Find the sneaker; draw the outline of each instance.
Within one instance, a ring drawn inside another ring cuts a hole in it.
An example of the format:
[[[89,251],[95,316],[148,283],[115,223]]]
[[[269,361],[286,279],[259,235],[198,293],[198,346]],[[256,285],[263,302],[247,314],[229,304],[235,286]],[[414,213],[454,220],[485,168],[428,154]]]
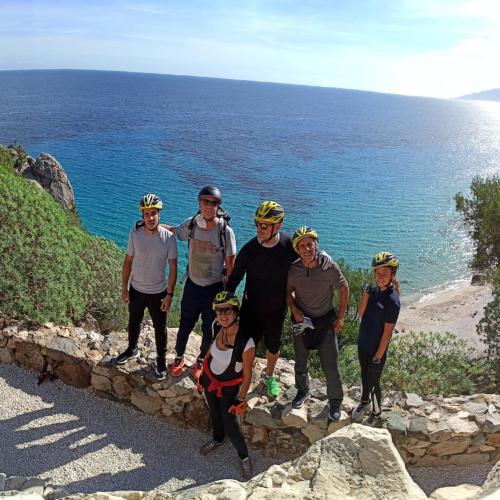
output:
[[[380,427],[382,422],[381,419],[380,413],[376,414],[372,412],[371,412],[369,416],[363,423],[365,425],[372,427]]]
[[[328,415],[329,420],[330,420],[334,422],[338,422],[340,420],[341,416],[341,404],[340,402],[336,402],[334,403],[330,403],[329,416]]]
[[[137,347],[134,349],[128,349],[126,350],[122,353],[118,355],[115,359],[116,364],[120,365],[123,364],[132,359],[137,359],[140,355]]]
[[[309,396],[309,392],[302,392],[298,391],[296,395],[292,401],[292,408],[295,409],[300,409],[308,398]]]
[[[195,379],[197,381],[199,380],[202,372],[203,358],[197,358],[197,359],[194,365],[193,366],[192,372]]]
[[[220,447],[224,444],[224,440],[223,442],[217,442],[216,440],[212,439],[206,443],[201,447],[199,451],[201,455],[205,456],[216,450],[216,449]]]
[[[182,375],[183,369],[185,362],[185,361],[184,357],[176,357],[170,368],[170,372],[173,377],[178,377]]]
[[[267,389],[268,395],[275,398],[279,396],[280,392],[280,389],[275,377],[274,376],[270,376],[270,377],[266,376],[265,378]]]
[[[164,359],[157,359],[154,369],[154,373],[158,380],[163,380],[165,379],[167,375],[167,371]]]
[[[351,417],[351,421],[354,422],[360,422],[363,418],[366,412],[370,410],[371,406],[370,402],[360,402],[356,408],[352,411]]]
[[[252,478],[254,473],[252,461],[250,457],[246,457],[246,458],[240,460],[240,468],[242,476],[245,481],[247,481]]]

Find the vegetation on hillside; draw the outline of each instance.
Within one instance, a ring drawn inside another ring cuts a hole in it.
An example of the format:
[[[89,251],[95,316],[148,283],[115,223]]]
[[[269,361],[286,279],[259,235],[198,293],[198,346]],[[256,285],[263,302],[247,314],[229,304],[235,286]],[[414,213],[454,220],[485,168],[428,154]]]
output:
[[[467,199],[461,192],[455,195],[456,208],[461,214],[475,245],[475,252],[469,264],[472,270],[484,273],[493,286],[493,299],[485,309],[485,315],[478,325],[478,333],[486,346],[486,355],[497,391],[500,390],[500,177],[497,175],[489,178],[474,178],[470,187],[471,196]]]
[[[113,243],[105,239],[92,236],[80,226],[78,219],[72,212],[66,211],[46,192],[17,174],[12,169],[14,162],[7,149],[0,149],[0,248],[0,315],[26,319],[38,323],[52,321],[57,323],[76,322],[89,313],[97,319],[104,331],[124,326],[126,315],[124,307],[120,302],[120,274],[123,252]]]

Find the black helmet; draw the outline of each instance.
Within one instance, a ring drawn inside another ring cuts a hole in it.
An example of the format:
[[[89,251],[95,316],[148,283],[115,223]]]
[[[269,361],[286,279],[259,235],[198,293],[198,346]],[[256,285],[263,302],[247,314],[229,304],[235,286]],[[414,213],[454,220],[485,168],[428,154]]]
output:
[[[200,200],[202,196],[211,196],[217,199],[219,205],[220,205],[222,201],[222,197],[221,192],[217,187],[213,186],[204,186],[200,191],[198,195],[198,200]]]

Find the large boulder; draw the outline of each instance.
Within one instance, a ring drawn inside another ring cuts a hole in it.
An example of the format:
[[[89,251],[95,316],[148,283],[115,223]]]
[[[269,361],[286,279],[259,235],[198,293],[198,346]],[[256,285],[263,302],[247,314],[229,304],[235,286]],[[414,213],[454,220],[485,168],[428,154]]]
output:
[[[234,481],[219,481],[203,486],[186,490],[174,497],[185,500],[198,500],[218,497],[218,493],[232,491],[231,498],[272,499],[324,499],[329,498],[356,499],[362,498],[407,499],[417,500],[427,498],[423,492],[413,481],[407,472],[403,462],[392,442],[389,432],[384,429],[378,429],[352,424],[323,439],[312,445],[304,455],[294,461],[274,466],[245,484],[238,483]]]

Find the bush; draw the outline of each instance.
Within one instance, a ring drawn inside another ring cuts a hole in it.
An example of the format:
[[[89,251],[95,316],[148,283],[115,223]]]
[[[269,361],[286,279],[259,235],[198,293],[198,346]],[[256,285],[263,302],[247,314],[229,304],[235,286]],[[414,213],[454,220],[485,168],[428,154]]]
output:
[[[77,218],[72,212],[66,211],[47,193],[0,164],[0,218],[2,222],[0,228],[0,314],[30,320],[40,324],[49,321],[58,323],[81,320],[88,312],[98,319],[104,331],[124,326],[126,318],[126,311],[120,296],[121,282],[120,274],[123,252],[114,244],[101,238],[94,237],[81,228]]]
[[[412,332],[408,335],[398,337],[391,342],[389,349],[388,360],[384,369],[382,379],[382,387],[386,390],[413,392],[423,395],[438,394],[446,395],[461,394],[469,394],[474,388],[474,376],[476,372],[477,362],[474,358],[475,349],[466,341],[458,338],[450,333]]]

